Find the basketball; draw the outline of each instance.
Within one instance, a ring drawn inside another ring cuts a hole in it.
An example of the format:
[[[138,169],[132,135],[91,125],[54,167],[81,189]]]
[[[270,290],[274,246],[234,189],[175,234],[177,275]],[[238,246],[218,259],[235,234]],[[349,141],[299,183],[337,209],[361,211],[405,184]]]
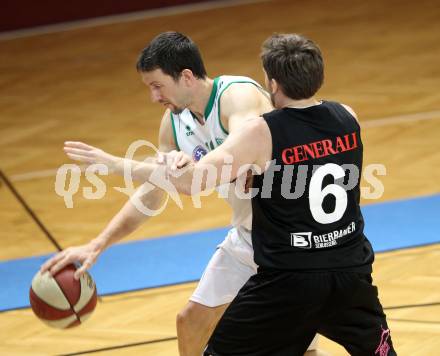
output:
[[[51,327],[61,329],[70,328],[79,325],[89,318],[96,306],[97,302],[97,294],[95,284],[91,276],[87,272],[82,275],[79,280],[74,280],[74,273],[77,268],[73,265],[68,265],[53,277],[47,272],[42,275],[39,271],[33,278],[29,294],[30,302],[33,311],[38,318]]]

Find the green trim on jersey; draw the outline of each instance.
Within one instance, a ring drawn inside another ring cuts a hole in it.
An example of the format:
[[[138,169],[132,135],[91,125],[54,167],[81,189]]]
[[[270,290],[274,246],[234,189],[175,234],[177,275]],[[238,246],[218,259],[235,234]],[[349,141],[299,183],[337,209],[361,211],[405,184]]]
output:
[[[221,96],[226,90],[230,85],[238,83],[248,83],[252,84],[258,88],[258,89],[262,89],[262,87],[256,83],[251,81],[234,81],[229,83],[228,83],[224,89],[220,92],[218,99],[218,118],[220,126],[223,132],[227,135],[229,135],[229,133],[224,127],[221,120],[221,116],[220,107],[221,107],[220,102]]]
[[[170,117],[172,125],[174,141],[175,141],[176,147],[178,151],[182,151],[181,150],[178,143],[177,139],[176,128],[175,130],[175,125],[172,112],[170,110]]]
[[[220,77],[217,77],[214,79],[213,86],[210,97],[208,101],[208,103],[205,109],[204,116],[206,120],[211,112],[215,99],[217,92],[218,80],[219,82]]]

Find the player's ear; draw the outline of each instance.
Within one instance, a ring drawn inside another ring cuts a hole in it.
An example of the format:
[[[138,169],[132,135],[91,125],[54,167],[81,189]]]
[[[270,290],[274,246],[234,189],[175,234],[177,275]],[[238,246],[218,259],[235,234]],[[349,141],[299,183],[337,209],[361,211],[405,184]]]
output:
[[[269,84],[270,82],[269,88],[272,95],[273,93],[273,95],[277,93],[279,89],[279,85],[275,79],[270,79]]]
[[[278,88],[278,83],[273,79],[269,79],[269,77],[265,69],[263,68],[265,83],[266,88],[271,94],[275,94],[277,92]]]
[[[184,69],[181,73],[181,79],[185,85],[190,86],[194,83],[195,78],[194,75],[190,69]]]

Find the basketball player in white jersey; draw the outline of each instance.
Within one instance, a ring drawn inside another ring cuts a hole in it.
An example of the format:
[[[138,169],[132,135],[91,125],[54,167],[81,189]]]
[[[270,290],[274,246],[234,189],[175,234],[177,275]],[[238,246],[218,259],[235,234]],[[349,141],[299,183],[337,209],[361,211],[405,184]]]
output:
[[[158,35],[142,52],[136,65],[144,83],[150,89],[152,101],[164,104],[166,110],[161,122],[159,134],[159,150],[163,152],[178,151],[184,152],[174,156],[178,165],[182,166],[190,160],[196,161],[223,143],[230,132],[239,129],[248,118],[258,117],[272,109],[271,102],[258,83],[247,77],[231,76],[221,76],[214,79],[208,78],[198,48],[188,37],[176,32],[167,32]],[[227,199],[233,209],[232,228],[211,259],[197,287],[186,307],[177,315],[177,328],[179,351],[181,355],[201,355],[213,330],[229,304],[250,276],[256,273],[250,234],[252,217],[250,200],[239,199],[230,193]],[[42,272],[49,270],[53,274],[69,263],[81,261],[82,267],[76,272],[78,276],[93,265],[102,251],[138,228],[148,217],[138,211],[129,200],[102,232],[88,244],[69,248],[55,255],[42,266]],[[65,151],[71,158],[88,163],[105,163],[121,174],[121,159],[91,146],[76,142],[66,143]],[[163,193],[159,188],[146,194],[143,203],[152,210],[160,206]],[[317,342],[313,342],[308,350],[315,350]],[[318,351],[309,351],[310,355],[318,355]]]

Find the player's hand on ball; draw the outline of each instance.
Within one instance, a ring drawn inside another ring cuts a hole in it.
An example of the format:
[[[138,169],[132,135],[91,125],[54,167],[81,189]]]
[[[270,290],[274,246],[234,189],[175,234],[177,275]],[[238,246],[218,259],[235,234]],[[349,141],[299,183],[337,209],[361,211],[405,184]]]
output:
[[[68,248],[58,253],[51,258],[42,265],[40,269],[41,273],[49,272],[52,276],[69,264],[80,262],[81,263],[81,267],[77,269],[74,275],[74,279],[79,279],[81,275],[92,266],[95,262],[101,251],[101,249],[95,244],[91,242],[91,243],[84,245],[73,247]]]
[[[81,162],[88,164],[105,164],[111,171],[118,160],[118,157],[112,155],[100,149],[82,142],[72,141],[66,141],[64,144],[64,151],[67,155],[67,156],[73,160]]]
[[[174,150],[166,153],[162,152],[159,152],[157,157],[157,161],[159,164],[163,164],[168,165],[166,166],[172,170],[174,170],[179,169],[184,167],[188,164],[192,162],[192,157],[181,151],[179,151]]]

